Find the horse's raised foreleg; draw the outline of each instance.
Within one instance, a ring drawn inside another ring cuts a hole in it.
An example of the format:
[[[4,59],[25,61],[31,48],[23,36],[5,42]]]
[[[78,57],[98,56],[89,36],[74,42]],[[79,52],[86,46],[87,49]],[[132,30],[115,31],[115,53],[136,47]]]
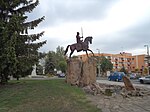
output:
[[[94,54],[92,50],[88,49],[87,50],[90,51],[93,55],[94,57]],[[86,51],[86,52],[87,52],[88,51]]]

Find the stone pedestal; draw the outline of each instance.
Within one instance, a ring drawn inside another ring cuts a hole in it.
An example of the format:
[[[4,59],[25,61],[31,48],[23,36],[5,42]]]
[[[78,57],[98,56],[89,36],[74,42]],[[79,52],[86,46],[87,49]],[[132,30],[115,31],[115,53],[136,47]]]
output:
[[[82,61],[78,59],[74,58],[76,59],[73,58],[68,60],[67,61],[67,74],[66,79],[67,83],[74,85],[79,85],[79,81],[81,74]]]
[[[75,85],[83,87],[91,84],[96,82],[96,62],[95,58],[90,58],[86,61],[84,62],[81,60],[76,58],[72,58],[68,60],[67,63],[67,71],[66,82],[72,85]]]

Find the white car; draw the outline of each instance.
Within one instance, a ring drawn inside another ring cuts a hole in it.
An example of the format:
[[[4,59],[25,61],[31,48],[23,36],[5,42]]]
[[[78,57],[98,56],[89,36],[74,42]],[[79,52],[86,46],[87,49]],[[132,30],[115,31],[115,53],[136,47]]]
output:
[[[139,78],[140,83],[143,83],[141,84],[146,83],[150,83],[150,75],[147,76]]]
[[[65,74],[64,73],[60,73],[59,75],[58,73],[58,77],[65,77]]]

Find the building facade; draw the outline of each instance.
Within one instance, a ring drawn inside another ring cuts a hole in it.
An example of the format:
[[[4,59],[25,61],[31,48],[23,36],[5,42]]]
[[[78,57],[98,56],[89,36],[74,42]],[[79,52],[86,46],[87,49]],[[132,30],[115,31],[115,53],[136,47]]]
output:
[[[110,60],[113,65],[113,71],[118,71],[122,68],[124,67],[129,73],[132,72],[143,72],[145,67],[146,69],[148,65],[146,61],[145,60],[145,54],[139,55],[134,55],[133,57],[131,53],[127,53],[123,52],[124,53],[114,54],[98,53],[93,54],[97,57],[105,56],[106,58]],[[84,61],[88,59],[87,58],[86,54],[82,55],[78,55],[80,56],[78,57]],[[89,54],[89,56],[94,56],[91,54]]]

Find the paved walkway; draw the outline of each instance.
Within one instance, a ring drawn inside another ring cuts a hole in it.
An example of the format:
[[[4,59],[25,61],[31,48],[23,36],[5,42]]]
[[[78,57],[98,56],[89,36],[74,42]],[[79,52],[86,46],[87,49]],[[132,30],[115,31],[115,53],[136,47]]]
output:
[[[116,95],[112,97],[112,96],[96,95],[97,96],[89,95],[88,94],[88,98],[91,102],[92,101],[93,104],[97,105],[97,107],[102,109],[102,112],[150,112],[150,96],[138,97],[123,98],[121,95]]]
[[[98,95],[90,95],[88,94],[87,96],[90,101],[92,101],[93,104],[97,105],[97,107],[102,109],[102,112],[150,112],[150,96],[148,95],[146,95],[142,97],[137,97],[123,98],[121,95],[117,94],[116,94],[112,96],[107,96],[102,94]],[[106,84],[111,85],[119,85],[124,86],[124,83],[123,82],[119,82],[103,80],[97,80],[98,83]],[[132,84],[135,86],[147,89],[149,92],[150,88],[150,85],[148,84]]]

